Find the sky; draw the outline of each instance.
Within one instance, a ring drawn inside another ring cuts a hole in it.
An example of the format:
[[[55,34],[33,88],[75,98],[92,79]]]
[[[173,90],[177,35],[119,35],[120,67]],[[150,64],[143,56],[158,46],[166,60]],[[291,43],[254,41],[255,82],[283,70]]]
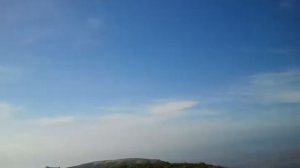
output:
[[[8,0],[0,0],[0,167],[15,168],[26,168],[52,166],[72,166],[90,161],[134,157],[155,158],[173,162],[204,162],[236,168],[300,168],[300,0],[230,0],[226,1],[218,0],[127,0],[71,0],[30,0],[26,1]]]

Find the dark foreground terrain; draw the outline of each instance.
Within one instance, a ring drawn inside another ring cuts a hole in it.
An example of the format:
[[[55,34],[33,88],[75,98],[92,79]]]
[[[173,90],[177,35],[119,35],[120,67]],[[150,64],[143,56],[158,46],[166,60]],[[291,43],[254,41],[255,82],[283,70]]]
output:
[[[171,163],[155,159],[148,159],[134,158],[130,158],[128,159],[109,160],[92,162],[76,166],[68,167],[71,168],[224,168],[220,166],[216,166],[203,163]]]

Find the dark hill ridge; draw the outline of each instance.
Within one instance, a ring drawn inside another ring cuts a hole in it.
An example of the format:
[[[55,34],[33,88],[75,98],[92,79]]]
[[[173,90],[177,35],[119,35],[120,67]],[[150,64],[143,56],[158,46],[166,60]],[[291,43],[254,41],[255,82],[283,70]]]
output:
[[[171,163],[159,160],[160,159],[154,159],[134,158],[125,158],[127,159],[108,160],[92,162],[76,166],[68,167],[69,168],[224,168],[220,166],[209,165],[204,163]]]

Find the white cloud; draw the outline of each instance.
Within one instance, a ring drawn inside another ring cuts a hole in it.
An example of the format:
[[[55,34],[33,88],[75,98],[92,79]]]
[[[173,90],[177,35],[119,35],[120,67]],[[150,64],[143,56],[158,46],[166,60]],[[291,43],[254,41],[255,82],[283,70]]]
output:
[[[197,105],[199,103],[195,101],[172,101],[174,102],[169,102],[162,104],[155,105],[151,107],[150,108],[150,113],[155,115],[166,116],[176,116],[182,114],[184,111],[189,109]]]
[[[33,120],[34,123],[44,126],[49,126],[58,125],[70,123],[75,121],[75,117],[73,116],[59,116],[61,117],[45,118],[44,118]]]
[[[17,108],[8,103],[4,102],[0,102],[0,119],[5,119],[9,118],[13,116],[17,110]]]

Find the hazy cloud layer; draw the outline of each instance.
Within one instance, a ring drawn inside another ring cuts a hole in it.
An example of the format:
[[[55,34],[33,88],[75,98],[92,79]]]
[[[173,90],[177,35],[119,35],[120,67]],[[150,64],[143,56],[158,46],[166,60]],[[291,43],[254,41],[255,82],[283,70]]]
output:
[[[11,105],[8,103],[4,102],[0,102],[0,120],[7,119],[13,116],[16,111],[16,108]]]
[[[224,112],[215,113],[213,106],[220,106],[219,101],[207,107],[204,113],[214,112],[213,118],[199,117],[189,118],[190,114],[201,113],[201,107],[206,105],[195,101],[184,100],[157,103],[147,106],[138,113],[115,113],[103,116],[87,116],[83,114],[74,116],[62,116],[43,118],[34,118],[26,119],[16,118],[0,124],[1,135],[0,144],[1,151],[0,156],[0,162],[3,167],[18,168],[43,167],[47,165],[68,166],[95,160],[129,157],[142,157],[159,158],[172,161],[196,161],[200,160],[227,165],[240,166],[259,166],[262,161],[255,162],[251,160],[265,157],[275,162],[268,167],[273,167],[278,163],[275,158],[268,155],[281,155],[293,158],[300,146],[296,140],[300,140],[299,134],[299,112],[292,114],[285,108],[279,108],[274,113],[281,112],[280,116],[272,114],[272,107],[267,115],[259,115],[255,117],[244,117],[237,119],[235,115],[236,109],[229,106],[224,106]],[[252,105],[253,112],[259,114],[261,109],[255,107],[261,101],[275,103],[279,102],[284,104],[289,103],[299,104],[297,95],[300,89],[299,84],[300,79],[298,71],[287,71],[285,72],[260,74],[249,78],[247,84],[239,86],[239,91],[229,95],[228,100],[238,106],[242,97],[248,100],[249,96],[257,102]],[[2,120],[12,117],[17,110],[9,103],[0,103],[0,116]],[[250,156],[241,158],[243,161],[239,162],[235,160],[246,154]],[[297,110],[298,106],[288,108],[292,111]],[[294,159],[290,159],[294,164],[300,164]],[[272,139],[272,144],[267,144],[268,139]],[[224,117],[225,111],[233,111],[225,113],[228,117]],[[194,108],[192,112],[188,112],[190,108]],[[276,144],[278,148],[270,148]]]

